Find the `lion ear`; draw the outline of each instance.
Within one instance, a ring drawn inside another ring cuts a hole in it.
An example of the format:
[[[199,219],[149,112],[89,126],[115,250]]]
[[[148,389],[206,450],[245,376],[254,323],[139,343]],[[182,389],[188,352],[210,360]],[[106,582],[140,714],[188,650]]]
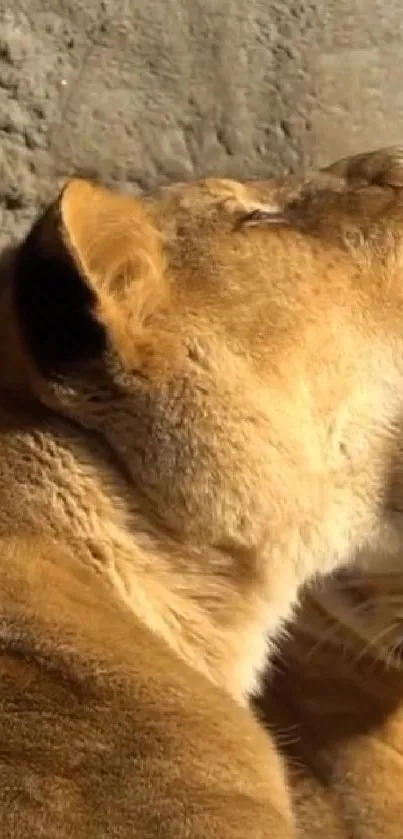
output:
[[[129,284],[133,286],[141,273],[141,282],[147,282],[148,272],[141,269],[141,264],[159,266],[157,255],[161,250],[159,236],[146,216],[140,200],[127,195],[117,193],[86,180],[74,179],[68,182],[58,198],[35,223],[27,237],[16,252],[14,288],[15,304],[22,334],[39,368],[46,373],[66,372],[72,364],[101,356],[109,340],[107,312],[114,308],[109,304],[113,301],[115,312]],[[140,281],[135,288],[134,296],[144,294]]]
[[[399,188],[403,188],[403,147],[396,146],[351,156],[337,161],[322,171],[343,178],[353,186],[363,185]]]
[[[80,266],[83,273],[98,290],[110,290],[117,277],[121,276],[127,266],[137,262],[139,251],[144,253],[144,248],[158,247],[158,235],[146,217],[141,201],[131,196],[113,191],[93,182],[74,178],[67,184],[60,197],[59,206],[61,225],[65,243],[74,258]]]

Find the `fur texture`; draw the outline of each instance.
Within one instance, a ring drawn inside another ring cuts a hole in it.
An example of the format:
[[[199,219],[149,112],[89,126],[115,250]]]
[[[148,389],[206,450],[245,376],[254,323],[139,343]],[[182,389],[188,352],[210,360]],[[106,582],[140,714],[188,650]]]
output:
[[[400,151],[392,150],[340,164],[334,170],[299,179],[245,184],[215,180],[175,186],[142,200],[116,194],[88,181],[72,180],[17,249],[4,260],[1,306],[0,509],[1,571],[1,742],[8,744],[1,788],[4,839],[17,835],[88,838],[112,836],[182,838],[292,837],[293,827],[281,762],[245,706],[286,619],[291,616],[302,583],[354,562],[358,551],[393,552],[401,543],[401,532],[391,500],[403,403],[402,173]]]
[[[367,574],[345,575],[306,597],[297,622],[272,669],[259,705],[259,711],[270,730],[277,732],[278,744],[287,759],[299,836],[303,839],[399,839],[403,836],[403,801],[401,783],[403,767],[403,712],[401,578],[392,572],[377,576]]]

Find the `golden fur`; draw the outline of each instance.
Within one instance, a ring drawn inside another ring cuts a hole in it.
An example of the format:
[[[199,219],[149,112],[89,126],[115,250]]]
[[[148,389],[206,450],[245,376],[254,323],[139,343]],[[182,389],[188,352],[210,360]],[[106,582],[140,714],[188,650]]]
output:
[[[0,742],[7,745],[1,769],[2,836],[93,838],[98,837],[182,839],[292,838],[293,826],[281,762],[247,708],[247,697],[256,689],[267,657],[296,603],[301,584],[354,561],[358,551],[396,553],[403,536],[392,495],[403,401],[402,164],[399,150],[339,163],[334,170],[299,179],[242,184],[217,180],[179,185],[143,199],[120,195],[83,180],[72,180],[4,265],[1,304],[0,428],[1,688]]]

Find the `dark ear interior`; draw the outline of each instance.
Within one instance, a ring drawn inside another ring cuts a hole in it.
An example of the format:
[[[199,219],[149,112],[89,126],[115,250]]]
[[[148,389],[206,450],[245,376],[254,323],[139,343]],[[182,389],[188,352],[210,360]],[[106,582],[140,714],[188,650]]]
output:
[[[37,221],[16,253],[13,290],[16,312],[22,336],[38,368],[43,374],[50,375],[66,372],[74,363],[84,361],[101,355],[106,346],[106,330],[96,315],[97,293],[84,276],[80,267],[63,239],[62,222],[57,207],[53,206]]]
[[[151,307],[155,305],[153,294],[163,274],[164,261],[160,235],[144,210],[142,202],[131,196],[116,192],[86,180],[73,178],[66,185],[56,201],[35,224],[16,254],[14,288],[15,306],[22,336],[40,371],[48,375],[67,373],[73,364],[98,358],[105,351],[112,324],[106,325],[105,318],[113,318],[114,302],[118,299],[123,312],[122,300],[132,287],[130,282],[135,280],[136,294],[131,291],[129,311],[133,311],[136,299],[144,302],[148,297]]]

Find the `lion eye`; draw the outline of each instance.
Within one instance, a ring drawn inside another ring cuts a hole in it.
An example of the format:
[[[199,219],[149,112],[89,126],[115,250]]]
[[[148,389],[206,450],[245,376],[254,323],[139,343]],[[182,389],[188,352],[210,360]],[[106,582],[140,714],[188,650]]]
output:
[[[273,208],[271,209],[259,208],[257,209],[251,210],[243,214],[239,220],[239,225],[242,227],[263,227],[269,225],[286,225],[290,223],[281,210]]]

